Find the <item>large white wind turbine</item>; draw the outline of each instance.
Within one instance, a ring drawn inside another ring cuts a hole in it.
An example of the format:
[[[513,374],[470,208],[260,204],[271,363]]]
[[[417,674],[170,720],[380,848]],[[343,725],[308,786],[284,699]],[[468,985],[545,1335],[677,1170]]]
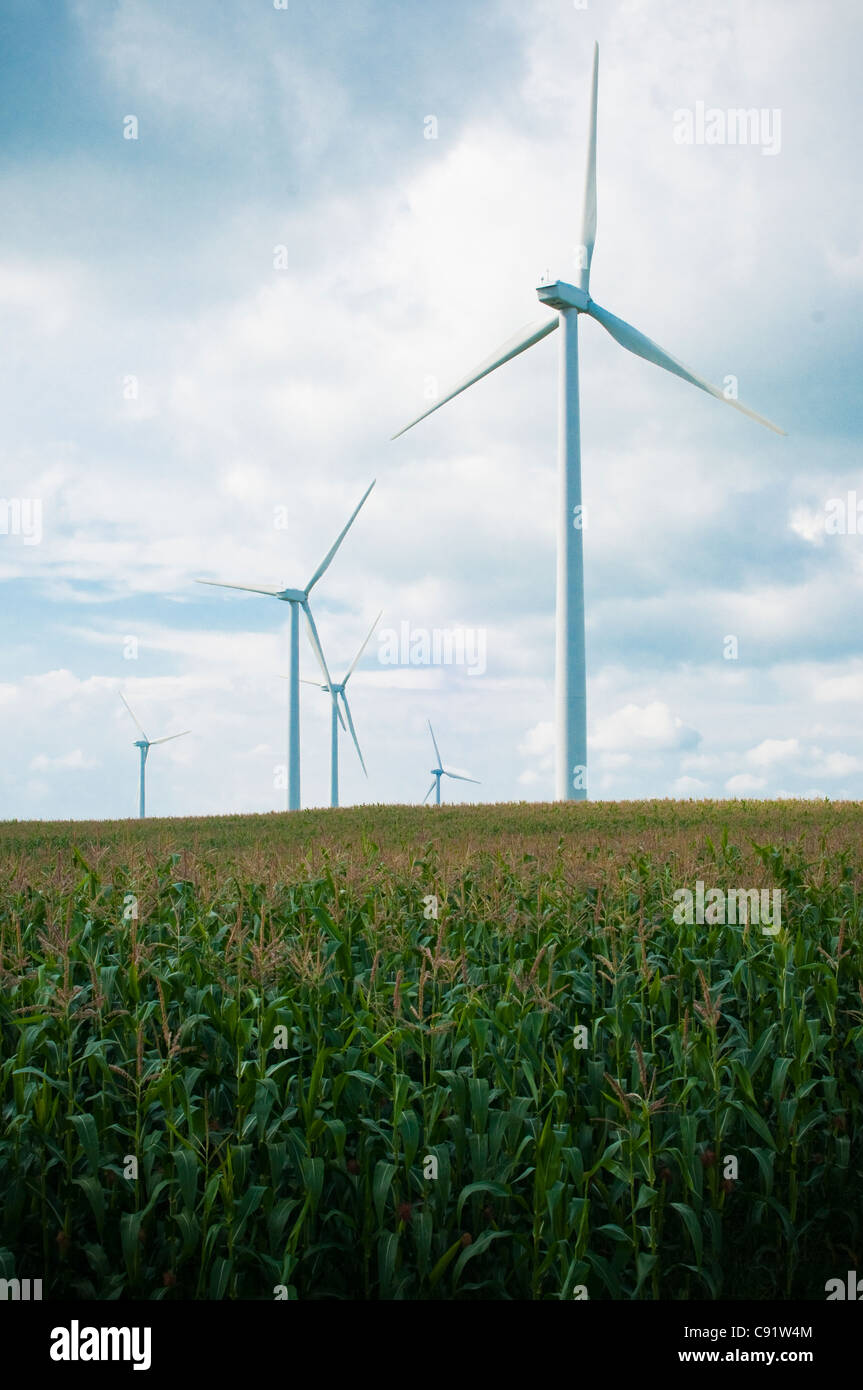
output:
[[[140,749],[139,811],[139,817],[145,818],[145,766],[150,747],[187,735],[191,731],[186,731],[173,735],[153,740],[149,740],[140,723],[122,693],[120,692],[120,697],[142,736],[141,740],[136,740],[134,745]]]
[[[367,771],[360,748],[350,710],[345,688],[348,681],[359,661],[382,615],[382,610],[377,616],[351,665],[340,683],[324,684],[318,688],[335,696],[331,712],[331,807],[339,807],[338,774],[338,699],[341,698],[351,736],[364,772],[367,777]],[[315,681],[303,680],[304,684],[317,685]]]
[[[336,540],[303,589],[274,589],[204,580],[197,581],[211,586],[234,589],[267,595],[290,604],[291,618],[290,640],[291,660],[290,665],[288,802],[289,810],[298,810],[300,806],[299,670],[299,611],[302,610],[306,618],[310,642],[319,662],[327,687],[332,691],[332,684],[309,602],[310,592],[329,566],[357,515],[375,484],[373,480]],[[337,695],[332,692],[334,716],[344,723],[338,707]]]
[[[436,804],[441,805],[441,797],[440,793],[441,779],[444,775],[456,780],[462,780],[479,785],[478,780],[443,768],[442,760],[430,722],[427,720],[437,759],[437,766],[431,772],[434,779],[423,800],[423,804],[427,801],[432,791],[436,791]]]
[[[781,435],[786,432],[693,372],[636,329],[599,306],[588,294],[590,268],[596,233],[596,143],[598,47],[594,45],[589,134],[578,286],[559,281],[536,288],[540,302],[557,311],[555,317],[523,328],[437,402],[392,437],[395,438],[504,363],[562,326],[559,374],[559,499],[557,556],[555,692],[556,799],[584,800],[587,792],[586,699],[585,642],[577,330],[580,313],[597,320],[620,345],[726,403]]]

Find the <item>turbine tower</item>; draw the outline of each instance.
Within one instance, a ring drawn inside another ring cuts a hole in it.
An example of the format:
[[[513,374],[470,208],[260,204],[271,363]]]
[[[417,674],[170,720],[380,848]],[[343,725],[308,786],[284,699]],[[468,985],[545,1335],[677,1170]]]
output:
[[[319,688],[335,696],[331,713],[331,807],[339,807],[338,762],[338,727],[337,717],[339,697],[341,699],[353,742],[363,770],[367,777],[367,772],[358,741],[347,698],[345,687],[360,659],[382,615],[382,610],[377,616],[367,636],[342,681],[331,685],[323,684]],[[317,685],[315,681],[303,680],[304,684]]]
[[[122,701],[142,735],[141,740],[136,740],[134,745],[140,749],[139,811],[139,818],[145,818],[145,766],[150,747],[184,736],[191,731],[186,731],[173,735],[153,740],[148,739],[146,734],[124,696],[119,692]]]
[[[430,721],[427,721],[437,759],[437,766],[430,771],[434,779],[423,800],[424,805],[432,791],[436,791],[436,803],[439,807],[441,803],[440,787],[441,783],[441,777],[445,775],[456,780],[462,780],[479,785],[478,780],[449,770],[443,767],[442,761]]]
[[[598,69],[598,44],[594,49],[587,162],[577,286],[561,281],[537,287],[539,301],[557,312],[555,317],[524,327],[444,396],[396,434],[395,439],[476,382],[560,327],[559,388],[559,477],[557,545],[555,679],[556,800],[585,800],[587,790],[586,686],[582,510],[578,376],[578,316],[583,313],[594,319],[626,350],[678,376],[783,436],[786,432],[697,375],[636,329],[597,304],[589,295],[589,278],[596,233],[596,140]]]
[[[299,657],[299,612],[301,608],[305,616],[310,642],[319,662],[327,687],[332,689],[332,684],[309,603],[309,593],[329,566],[357,515],[375,484],[373,480],[338,537],[303,589],[274,589],[204,580],[198,583],[267,595],[290,604],[291,621],[290,634],[291,665],[289,703],[289,763],[288,810],[300,810]],[[337,696],[333,693],[334,716],[344,723],[338,707]]]

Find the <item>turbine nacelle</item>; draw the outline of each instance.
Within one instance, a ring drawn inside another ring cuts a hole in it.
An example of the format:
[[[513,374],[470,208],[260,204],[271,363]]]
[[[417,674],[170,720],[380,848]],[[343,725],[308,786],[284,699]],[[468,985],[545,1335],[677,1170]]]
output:
[[[559,311],[563,310],[574,309],[581,312],[587,312],[591,301],[587,292],[566,282],[558,281],[553,283],[538,286],[536,290],[540,302]]]
[[[332,686],[303,678],[301,678],[301,683],[313,686],[325,692],[344,696],[345,692],[345,687],[344,683],[333,683]],[[282,677],[286,680],[290,677]]]
[[[307,591],[296,589],[286,589],[274,595],[281,601],[294,602],[302,604],[306,603],[308,599],[308,595]]]

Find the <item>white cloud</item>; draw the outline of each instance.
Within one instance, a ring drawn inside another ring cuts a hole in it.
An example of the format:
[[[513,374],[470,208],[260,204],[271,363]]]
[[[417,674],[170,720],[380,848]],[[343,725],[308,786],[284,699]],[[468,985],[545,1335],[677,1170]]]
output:
[[[816,701],[828,703],[833,702],[863,702],[863,671],[856,671],[838,676],[831,676],[824,678],[816,678],[813,693]]]
[[[831,247],[827,247],[826,260],[828,268],[833,277],[840,282],[847,285],[858,285],[863,284],[863,243],[861,243],[854,252],[848,254],[838,251]]]
[[[818,545],[823,545],[825,538],[825,515],[823,511],[815,511],[804,506],[798,506],[793,510],[789,523],[790,529],[807,542]]]
[[[791,759],[798,759],[801,754],[800,744],[798,738],[789,738],[784,740],[772,739],[765,739],[755,747],[747,751],[746,758],[753,766],[761,768],[769,768],[779,763],[787,762]]]
[[[29,766],[32,771],[61,771],[94,768],[100,766],[98,760],[85,757],[81,749],[77,748],[67,753],[52,757],[42,754],[34,756],[31,760]]]
[[[609,771],[614,771],[629,767],[633,763],[633,758],[631,754],[623,752],[619,753],[614,753],[605,751],[600,754],[598,760],[602,768]]]
[[[688,776],[681,776],[672,783],[670,791],[673,797],[686,798],[697,798],[707,791],[707,784],[699,779]]]
[[[701,754],[685,754],[680,761],[681,767],[688,772],[717,772],[723,767],[723,760],[718,754],[699,753]]]
[[[821,777],[844,777],[850,774],[863,771],[863,758],[842,752],[836,751],[831,753],[821,754],[814,758],[814,764],[809,770],[815,775]]]
[[[756,793],[764,789],[767,784],[766,779],[745,773],[734,775],[725,782],[725,789],[733,796],[741,797]]]
[[[658,750],[684,749],[695,746],[701,737],[696,730],[690,728],[661,701],[654,701],[645,706],[629,704],[609,715],[600,718],[596,723],[596,731],[589,745],[598,750],[636,750],[650,748]]]
[[[553,756],[555,741],[555,728],[553,722],[547,721],[535,725],[528,730],[518,746],[518,752],[520,756],[543,760]]]

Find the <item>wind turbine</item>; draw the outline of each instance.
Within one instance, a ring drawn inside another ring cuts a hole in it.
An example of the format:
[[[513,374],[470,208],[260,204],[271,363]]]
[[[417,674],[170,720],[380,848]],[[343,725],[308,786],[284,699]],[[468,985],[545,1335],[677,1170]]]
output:
[[[588,147],[581,243],[578,249],[578,286],[561,281],[540,285],[536,290],[540,302],[557,311],[555,317],[524,327],[444,396],[396,434],[395,439],[483,377],[561,327],[559,370],[559,475],[556,602],[555,709],[556,761],[556,799],[583,800],[587,794],[586,687],[582,518],[577,330],[580,313],[595,319],[624,349],[678,376],[780,434],[786,432],[707,382],[626,322],[599,306],[589,295],[589,275],[596,233],[596,138],[598,71],[598,43],[594,47]]]
[[[288,810],[300,810],[299,672],[299,612],[301,608],[306,618],[309,638],[325,679],[327,688],[333,688],[309,602],[309,593],[329,566],[357,515],[375,484],[373,480],[338,537],[303,589],[273,589],[198,579],[198,583],[267,595],[290,604],[291,618],[290,640],[291,660],[289,703],[289,785]],[[332,692],[334,715],[344,724],[338,705],[336,694]]]
[[[153,740],[149,740],[140,723],[122,693],[118,692],[122,701],[142,735],[141,740],[136,740],[134,745],[140,749],[139,813],[140,818],[145,818],[145,766],[150,747],[184,736],[191,731],[186,731],[173,735]]]
[[[456,780],[462,780],[479,785],[478,780],[450,771],[443,767],[442,760],[430,722],[427,720],[438,764],[431,772],[434,779],[423,800],[424,805],[432,791],[436,791],[436,805],[441,805],[440,789],[441,777],[445,775]]]
[[[337,717],[339,696],[341,698],[350,731],[361,765],[366,776],[367,772],[358,741],[345,690],[346,684],[358,663],[382,615],[382,610],[377,616],[351,665],[340,683],[323,684],[319,688],[332,694],[334,698],[331,716],[331,807],[338,807],[338,728]],[[302,683],[314,685],[318,682],[303,679]]]

